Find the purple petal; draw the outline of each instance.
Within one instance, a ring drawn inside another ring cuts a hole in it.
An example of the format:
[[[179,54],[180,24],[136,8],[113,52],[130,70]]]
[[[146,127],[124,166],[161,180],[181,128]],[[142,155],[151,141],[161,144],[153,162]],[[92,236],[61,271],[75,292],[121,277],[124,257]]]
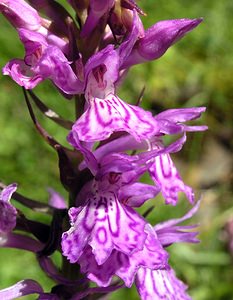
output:
[[[200,206],[201,201],[199,200],[194,206],[191,210],[182,217],[181,218],[173,219],[163,222],[160,223],[155,226],[154,229],[157,231],[171,227],[172,227],[191,218],[196,214]]]
[[[110,256],[106,262],[101,265],[98,265],[95,259],[95,256],[93,255],[91,247],[88,246],[83,253],[79,260],[79,263],[81,268],[81,272],[87,274],[87,276],[91,281],[95,282],[98,286],[102,287],[106,287],[110,285],[112,279],[118,269],[127,261],[128,257],[124,254],[115,250],[113,250]]]
[[[29,5],[26,1],[20,0],[4,0],[0,1],[0,12],[2,12],[8,20],[12,23],[14,27],[19,28],[26,28],[30,30],[36,30],[40,28],[41,26],[41,19],[36,10]]]
[[[50,205],[55,208],[60,209],[66,209],[67,207],[67,205],[65,199],[58,193],[51,188],[49,188],[48,191],[50,195],[49,204]]]
[[[63,255],[67,256],[72,263],[76,262],[82,254],[86,244],[88,244],[92,247],[92,251],[98,264],[100,265],[104,263],[111,254],[113,249],[115,249],[126,254],[130,254],[138,249],[142,249],[146,235],[144,231],[145,222],[134,210],[129,207],[121,205],[112,191],[99,194],[97,193],[93,198],[89,198],[86,204],[82,210],[73,208],[70,210],[71,220],[71,229],[63,234],[62,243]]]
[[[138,15],[134,9],[133,14],[133,21],[132,28],[130,33],[126,39],[119,47],[116,51],[119,53],[120,64],[120,68],[124,62],[130,54],[133,48],[133,47],[138,39],[143,37],[144,35],[144,30],[143,25]]]
[[[115,88],[114,89],[114,84],[118,78],[119,74],[119,56],[115,49],[114,49],[113,45],[109,45],[103,49],[90,57],[85,66],[85,79],[86,89],[85,93],[87,100],[91,96],[96,96],[101,93],[103,96],[99,98],[104,98],[109,91],[113,92]]]
[[[169,109],[163,112],[159,113],[156,117],[156,119],[160,120],[161,119],[167,119],[172,122],[174,123],[178,123],[185,122],[199,118],[204,111],[205,113],[206,107],[193,107],[191,108],[172,109]]]
[[[168,134],[174,134],[181,133],[185,131],[202,131],[207,129],[207,126],[188,126],[181,123],[185,122],[199,118],[201,115],[206,109],[205,107],[198,107],[196,108],[190,108],[174,109],[170,109],[163,112],[157,115],[155,118],[159,123],[160,125],[160,129],[161,133]]]
[[[127,287],[131,287],[133,283],[135,275],[140,267],[146,267],[154,269],[163,268],[167,266],[168,255],[166,251],[164,251],[160,243],[157,238],[156,234],[152,227],[148,224],[145,229],[147,236],[143,249],[135,252],[129,255],[113,250],[109,258],[102,265],[98,265],[90,248],[86,249],[83,254],[80,258],[79,262],[81,266],[81,272],[86,273],[88,278],[96,283],[100,286],[108,286],[111,282],[113,276],[116,275],[120,277],[124,282]]]
[[[19,85],[23,86],[27,89],[31,89],[35,87],[40,82],[47,78],[51,79],[55,85],[63,91],[68,94],[73,94],[81,92],[83,89],[83,83],[77,78],[70,65],[70,64],[62,52],[58,47],[54,46],[48,46],[43,50],[37,51],[40,49],[44,46],[42,44],[40,48],[37,41],[36,45],[32,40],[30,44],[28,40],[27,47],[26,61],[34,63],[30,66],[26,65],[22,60],[18,60],[16,59],[9,62],[3,69],[3,75],[10,75]],[[31,46],[30,51],[29,50],[29,45]],[[36,52],[32,53],[34,49]]]
[[[124,103],[122,100],[113,94],[109,94],[105,99],[95,98],[89,99],[89,106],[84,114],[77,120],[72,129],[77,134],[79,139],[83,141],[91,141],[105,140],[114,132],[121,131],[125,131],[132,135],[138,141],[152,137],[156,133],[158,132],[158,124],[150,112],[142,110],[142,108]]]
[[[46,40],[49,45],[56,46],[60,49],[61,49],[62,52],[67,55],[69,54],[69,45],[68,41],[62,38],[51,32],[47,29],[44,27],[40,27],[40,28],[37,32],[41,34]]]
[[[178,19],[176,20],[171,20],[161,21],[155,24],[151,27],[145,31],[145,37],[139,40],[132,52],[123,66],[125,68],[130,66],[136,64],[152,60],[157,59],[163,55],[169,47],[183,37],[187,33],[192,30],[197,26],[198,26],[202,19]]]
[[[102,158],[99,162],[100,169],[98,173],[98,177],[102,177],[107,174],[112,172],[115,173],[121,173],[125,175],[127,172],[127,174],[135,169],[137,169],[141,175],[138,164],[138,169],[134,163],[135,159],[136,158],[127,155],[115,153],[114,153]],[[136,180],[138,176],[135,176]]]
[[[125,157],[135,165],[139,166],[140,165],[145,164],[149,167],[153,162],[153,158],[161,156],[162,154],[175,153],[181,150],[183,146],[186,141],[186,136],[184,133],[183,136],[171,144],[166,147],[161,147],[160,144],[154,144],[154,150],[151,146],[152,149],[148,151],[139,153],[139,154],[131,156],[129,156],[121,154],[122,158]],[[155,142],[159,139],[156,137]]]
[[[100,177],[110,172],[123,173],[122,176],[125,177],[124,184],[132,183],[134,181],[145,172],[147,171],[150,166],[154,163],[153,159],[158,156],[162,155],[162,154],[178,152],[182,147],[186,140],[186,136],[185,133],[182,137],[166,147],[157,147],[153,150],[142,152],[136,155],[131,155],[114,153],[104,156],[99,162],[100,169],[97,174]]]
[[[69,133],[69,134],[67,138],[68,141],[71,145],[82,153],[84,157],[85,162],[85,166],[86,166],[89,168],[93,175],[97,175],[96,174],[98,170],[98,164],[96,159],[92,152],[90,151],[86,148],[82,146],[81,142],[78,137],[77,133],[73,130]]]
[[[7,63],[3,69],[3,74],[11,76],[14,81],[21,86],[23,86],[27,89],[32,89],[36,86],[42,81],[45,79],[40,75],[34,74],[31,71],[29,66],[27,66],[23,60],[15,59],[14,59]]]
[[[197,227],[197,225],[187,226],[175,226],[178,224],[192,217],[197,211],[200,205],[200,201],[198,201],[194,207],[186,214],[181,218],[175,219],[174,219],[157,224],[154,228],[162,245],[164,246],[168,246],[174,243],[181,242],[196,243],[200,241],[195,237],[198,235],[198,232],[191,232],[187,230],[193,229]]]
[[[73,71],[68,60],[60,49],[56,46],[52,46],[48,44],[46,38],[42,34],[25,29],[19,29],[19,36],[25,47],[25,56],[24,61],[16,59],[11,61],[4,67],[3,71],[4,75],[10,75],[19,85],[23,86],[27,89],[32,89],[40,82],[47,78],[51,79],[56,86],[64,92],[68,94],[74,94],[83,91],[84,83],[79,80]]]
[[[194,195],[193,191],[190,187],[185,185],[180,176],[169,154],[163,154],[154,158],[154,165],[150,166],[149,171],[150,175],[154,181],[160,188],[163,196],[165,200],[166,204],[176,205],[178,200],[178,192],[184,192],[191,204],[194,202]]]
[[[33,32],[29,30],[23,28],[19,28],[18,32],[20,39],[24,46],[25,50],[25,56],[24,60],[27,65],[30,66],[36,64],[42,54],[43,50],[48,47],[48,44],[45,37],[39,33],[37,32]]]
[[[124,152],[128,150],[133,150],[137,149],[138,150],[142,150],[147,149],[148,145],[145,141],[138,142],[130,135],[126,135],[121,137],[120,137],[106,143],[102,146],[100,145],[94,152],[95,157],[99,160],[107,155],[116,152],[114,153],[119,153]]]
[[[40,297],[36,300],[60,300],[60,296],[59,298],[57,295],[49,293],[42,293],[38,296]]]
[[[137,251],[128,256],[128,262],[123,264],[121,268],[118,269],[116,273],[125,283],[126,287],[131,287],[135,276],[138,271],[142,268],[159,269],[163,268],[167,268],[168,264],[168,259],[169,255],[162,247],[153,228],[148,223],[145,227],[145,232],[147,233],[147,237],[145,241],[143,249],[141,251]]]
[[[0,194],[0,232],[6,233],[12,231],[16,225],[17,210],[14,206],[10,204],[10,200],[12,195],[16,190],[17,188],[17,184],[13,184],[9,185],[5,188],[4,188]]]
[[[0,201],[7,202],[9,202],[13,193],[15,192],[17,188],[17,184],[15,183],[12,184],[7,186],[0,192]]]
[[[0,298],[6,300],[10,300],[18,298],[26,295],[33,294],[38,294],[43,293],[43,289],[42,288],[36,281],[28,279],[20,281],[19,282],[12,286],[8,288],[4,289],[0,291]]]
[[[52,80],[54,84],[64,92],[68,94],[72,94],[81,93],[83,90],[83,84],[77,77],[71,68],[70,64],[65,56],[59,48],[55,46],[48,46],[44,51],[40,59],[37,64],[32,67],[32,71],[36,74],[43,76],[43,78],[48,78]]]
[[[192,231],[188,231],[186,230],[194,229],[198,226],[196,225],[192,225],[194,226],[178,226],[165,229],[162,230],[157,232],[159,240],[164,247],[167,247],[175,243],[199,243],[199,241],[196,237],[199,233],[200,232]]]
[[[113,5],[115,1],[113,0],[103,0],[99,1],[95,0],[90,0],[90,5],[88,15],[84,25],[82,29],[81,34],[82,37],[86,37],[90,35],[90,34],[95,28],[98,24],[99,21],[104,14],[108,14]]]
[[[138,272],[136,278],[136,286],[139,294],[142,300],[159,300],[163,299],[176,300],[191,300],[191,298],[186,292],[187,286],[175,276],[175,272],[172,269],[168,270],[151,270],[147,268],[141,268]]]
[[[147,200],[155,197],[160,191],[161,190],[157,187],[142,183],[135,183],[127,185],[126,185],[120,188],[119,193],[119,198],[121,202],[126,204],[131,207],[139,207],[144,204]]]
[[[128,135],[125,135],[121,137],[108,142],[103,145],[100,145],[93,153],[97,160],[100,161],[100,159],[106,157],[108,154],[117,153],[123,152],[128,150],[132,150],[139,149],[137,150],[145,149],[149,146],[148,145],[145,141],[139,142],[136,141],[132,136]],[[83,162],[79,164],[79,169],[82,170],[86,167],[86,164],[87,163]]]

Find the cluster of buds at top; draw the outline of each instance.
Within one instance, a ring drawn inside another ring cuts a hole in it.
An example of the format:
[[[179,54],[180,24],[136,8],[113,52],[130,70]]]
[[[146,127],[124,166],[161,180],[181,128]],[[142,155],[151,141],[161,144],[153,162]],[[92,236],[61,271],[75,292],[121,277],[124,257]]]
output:
[[[169,255],[165,248],[176,242],[197,242],[197,232],[188,231],[195,226],[182,226],[178,224],[192,217],[197,210],[199,204],[195,205],[184,217],[151,226],[135,209],[156,196],[161,192],[166,204],[177,205],[179,192],[184,192],[191,205],[195,203],[193,190],[183,182],[169,154],[180,151],[186,140],[186,132],[207,130],[206,126],[187,125],[186,122],[197,119],[205,111],[204,107],[176,109],[170,109],[155,115],[139,106],[140,100],[132,106],[118,97],[116,90],[131,66],[159,58],[176,42],[200,23],[202,19],[182,19],[161,21],[145,30],[139,16],[145,14],[133,0],[72,0],[68,1],[75,13],[75,19],[57,1],[41,0],[6,0],[0,2],[0,10],[16,29],[25,48],[25,58],[10,60],[3,69],[3,74],[11,76],[14,81],[24,89],[24,95],[32,119],[41,136],[57,151],[59,159],[60,178],[63,185],[69,192],[69,203],[52,190],[49,206],[16,194],[16,185],[5,187],[0,197],[0,222],[1,246],[18,248],[35,252],[41,267],[57,284],[50,293],[45,293],[39,283],[29,280],[25,280],[5,290],[0,291],[0,297],[7,300],[31,293],[39,293],[39,299],[90,299],[94,293],[96,298],[124,286],[131,287],[134,282],[142,300],[169,299],[191,299],[186,292],[186,285],[176,278],[175,273],[168,263]],[[62,118],[48,108],[31,90],[46,79],[50,80],[62,95],[68,99],[75,99],[77,118],[74,123]],[[67,139],[72,149],[63,146],[46,132],[37,121],[31,105],[31,100],[50,119],[69,130]],[[34,210],[53,214],[51,226],[27,219],[22,212],[16,210],[9,202],[10,196]],[[56,250],[60,251],[65,263],[62,270],[58,270],[49,257]],[[169,145],[165,145],[163,139],[164,135],[172,135],[178,138]],[[151,179],[151,184],[140,183],[140,177],[147,172]],[[15,233],[14,229],[30,232],[31,236]],[[90,282],[94,282],[97,287],[90,287]],[[67,269],[72,269],[72,274],[67,273]],[[48,17],[41,17],[39,12]]]

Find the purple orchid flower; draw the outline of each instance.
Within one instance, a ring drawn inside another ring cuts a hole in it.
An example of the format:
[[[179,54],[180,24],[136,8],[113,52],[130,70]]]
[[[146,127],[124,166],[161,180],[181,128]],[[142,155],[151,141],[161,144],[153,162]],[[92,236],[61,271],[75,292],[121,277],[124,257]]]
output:
[[[194,202],[194,193],[191,187],[185,185],[180,176],[178,171],[175,166],[171,158],[169,153],[160,155],[154,158],[154,164],[150,166],[149,171],[151,177],[155,183],[161,190],[163,197],[165,198],[166,204],[176,205],[178,200],[178,192],[184,192],[192,205]],[[159,114],[155,117],[158,122],[160,126],[160,133],[165,134],[178,134],[189,131],[203,131],[207,129],[207,126],[197,126],[182,124],[185,122],[196,119],[200,117],[201,113],[205,111],[205,107],[198,107],[196,108],[191,108],[175,109],[167,110]],[[159,138],[155,138],[155,140],[149,142],[151,149],[163,148],[164,147],[162,142]]]
[[[191,298],[186,292],[187,286],[175,276],[175,273],[173,269],[167,270],[153,270],[145,268],[142,268],[138,271],[135,282],[138,292],[140,296],[141,300],[153,300],[170,299],[174,300],[177,299],[187,300],[191,300]]]
[[[197,227],[199,225],[185,225],[179,226],[177,225],[193,217],[197,212],[200,206],[200,200],[199,200],[190,211],[183,216],[183,217],[162,222],[154,226],[154,230],[155,230],[159,240],[163,246],[163,247],[167,247],[173,244],[174,243],[184,242],[193,243],[198,243],[199,241],[196,237],[199,233],[195,231],[188,231]]]
[[[14,183],[10,185],[9,185],[1,191],[0,196],[0,233],[7,233],[13,230],[16,225],[16,220],[17,212],[16,208],[12,205],[11,206],[10,201],[12,194],[16,191],[17,187],[18,186]]]
[[[20,86],[23,86],[27,89],[32,89],[42,81],[48,78],[61,90],[66,93],[73,94],[82,92],[83,88],[83,83],[75,74],[70,65],[71,64],[67,59],[65,55],[68,50],[68,45],[66,41],[47,30],[42,24],[50,22],[48,20],[42,19],[34,9],[24,1],[14,1],[0,1],[0,6],[1,10],[17,29],[20,39],[24,45],[26,54],[24,60],[20,59],[12,59],[3,69],[3,74],[11,76]],[[34,26],[28,26],[30,19],[34,19]]]
[[[184,137],[161,151],[154,150],[150,152],[146,152],[131,156],[126,154],[112,153],[97,161],[93,153],[82,146],[75,133],[71,133],[68,139],[71,144],[81,151],[84,156],[87,166],[90,170],[95,178],[86,184],[77,196],[76,202],[78,207],[74,207],[69,210],[71,228],[67,232],[63,233],[62,240],[63,255],[67,257],[71,263],[79,263],[83,272],[88,274],[88,278],[95,281],[98,285],[105,286],[109,285],[113,275],[117,275],[124,280],[126,285],[130,286],[139,267],[157,268],[165,267],[168,256],[163,250],[155,232],[146,222],[132,207],[136,207],[141,206],[144,202],[158,193],[158,188],[146,184],[138,183],[137,180],[148,168],[148,164],[153,157],[167,151],[178,151],[186,139]],[[115,265],[109,266],[115,260]],[[103,274],[100,276],[100,269]],[[135,196],[135,191],[139,192]],[[141,194],[144,189],[144,195]]]
[[[81,255],[85,253],[85,248],[87,244],[91,247],[96,261],[98,265],[102,265],[109,257],[114,249],[121,253],[130,254],[140,249],[142,249],[147,235],[144,233],[145,221],[140,215],[130,207],[125,205],[119,201],[117,190],[121,186],[120,182],[121,178],[114,173],[112,173],[99,180],[95,180],[87,186],[92,190],[86,196],[85,202],[83,206],[76,208],[70,208],[69,213],[71,226],[70,230],[63,234],[62,241],[63,254],[73,263],[78,261]]]
[[[130,54],[124,62],[121,68],[128,68],[133,65],[157,59],[163,55],[167,50],[171,46],[183,37],[183,36],[196,27],[202,22],[201,18],[197,19],[185,19],[169,20],[161,21],[155,24],[145,31],[144,37],[140,38],[135,45]]]
[[[164,146],[161,137],[166,134],[174,135],[183,133],[187,131],[203,131],[207,129],[207,126],[186,125],[185,122],[198,119],[205,110],[205,107],[198,107],[196,108],[187,108],[167,110],[154,117],[156,119],[159,129],[158,134],[149,140],[138,142],[133,137],[127,136],[121,137],[108,143],[94,151],[94,155],[99,159],[111,153],[111,151],[117,151],[121,152],[131,150],[147,150],[148,152],[156,150],[163,150]],[[194,203],[194,193],[191,187],[185,185],[180,176],[178,171],[175,166],[168,151],[167,153],[162,153],[154,158],[151,155],[152,161],[148,156],[148,161],[150,160],[150,165],[148,168],[150,175],[156,186],[158,193],[160,190],[167,204],[176,205],[178,200],[178,192],[184,192],[191,203]],[[130,194],[131,189],[127,186],[122,188],[126,193]],[[81,170],[85,166],[85,162],[80,165]],[[140,190],[140,186],[137,183],[138,191]],[[76,135],[76,132],[72,131],[72,135]],[[75,143],[72,144],[75,148]]]
[[[113,132],[120,131],[128,132],[138,141],[149,139],[159,133],[159,127],[158,120],[162,123],[161,118],[153,118],[152,114],[137,106],[126,104],[115,93],[116,84],[120,77],[120,70],[124,67],[125,63],[129,58],[134,48],[143,39],[144,32],[142,28],[141,22],[136,13],[134,12],[133,24],[131,32],[118,49],[114,49],[111,44],[91,57],[85,66],[84,75],[85,73],[85,97],[87,101],[86,106],[86,110],[82,116],[77,120],[72,129],[77,133],[80,140],[92,142],[104,140],[108,138]],[[183,20],[167,21],[170,25],[164,24],[163,33],[162,35],[166,35],[166,30],[168,30],[167,34],[170,38],[170,31],[172,26],[173,34],[172,42],[168,45],[166,41],[167,48],[177,39],[182,37],[185,33],[199,24],[201,20]],[[184,128],[188,131],[188,127]],[[161,47],[164,48],[163,44]]]
[[[88,15],[84,25],[82,29],[81,34],[82,37],[86,37],[90,35],[91,33],[95,28],[98,24],[100,20],[105,14],[109,14],[110,9],[113,7],[115,0],[101,0],[103,1],[90,0],[89,9]]]
[[[108,46],[91,57],[85,66],[85,97],[87,101],[86,106],[86,110],[82,116],[77,120],[72,129],[76,133],[81,141],[93,142],[99,140],[103,140],[109,137],[113,132],[120,131],[125,131],[131,134],[138,140],[150,138],[158,131],[157,121],[153,117],[151,113],[137,106],[127,104],[118,97],[115,92],[115,86],[119,76],[120,67],[132,49],[140,33],[141,24],[136,14],[134,14],[134,21],[131,33],[118,49],[114,49],[113,45]]]
[[[36,10],[23,0],[1,0],[0,3],[0,12],[2,12],[7,19],[11,22],[14,27],[19,28],[23,28],[34,31],[39,30],[41,26],[42,22],[42,21]]]
[[[169,109],[165,111],[160,113],[156,116],[155,117],[158,122],[159,122],[160,126],[160,133],[167,134],[177,134],[185,132],[187,132],[204,131],[208,129],[208,127],[204,125],[194,126],[196,125],[187,125],[182,123],[197,119],[202,116],[200,115],[207,109],[204,107],[193,107],[191,108]]]
[[[166,153],[154,158],[154,163],[150,166],[149,171],[151,177],[155,183],[160,189],[165,200],[166,204],[176,205],[178,200],[178,192],[184,192],[191,204],[195,203],[194,202],[194,193],[191,187],[185,185],[179,174],[179,173],[174,164],[172,160],[170,155]],[[158,143],[157,143],[151,148],[158,147]],[[161,143],[161,150],[164,147]]]
[[[174,271],[171,267],[166,267],[168,268],[154,270],[149,268],[140,268],[137,273],[135,281],[136,286],[139,294],[142,300],[152,300],[156,299],[158,300],[167,298],[168,299],[178,299],[191,300],[191,297],[186,293],[187,287],[184,283],[177,278]],[[169,220],[158,224],[153,227],[163,247],[166,247],[174,243],[183,242],[196,243],[199,241],[195,238],[198,232],[193,231],[191,232],[187,231],[194,228],[198,226],[196,225],[176,226],[180,223],[186,220],[191,218],[197,211],[200,205],[200,201],[198,201],[194,207],[186,214],[181,218]]]
[[[117,276],[121,278],[124,282],[127,287],[131,287],[134,281],[135,276],[140,268],[150,268],[154,270],[167,268],[168,254],[162,247],[153,228],[147,223],[145,227],[145,232],[147,235],[144,245],[143,249],[138,250],[131,254],[127,254],[114,250],[111,254],[107,261],[100,265],[96,261],[90,247],[87,247],[86,250],[79,260],[82,272],[87,274],[87,277],[91,280],[95,282],[100,286],[107,287],[111,282],[113,276]]]

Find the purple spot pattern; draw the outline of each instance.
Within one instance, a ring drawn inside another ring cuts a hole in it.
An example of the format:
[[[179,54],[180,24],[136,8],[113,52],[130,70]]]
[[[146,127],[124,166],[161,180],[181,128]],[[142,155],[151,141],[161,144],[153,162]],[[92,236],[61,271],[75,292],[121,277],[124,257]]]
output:
[[[90,245],[96,261],[99,266],[104,263],[112,253],[113,249],[128,255],[143,248],[144,242],[146,238],[146,233],[144,232],[145,220],[136,212],[132,208],[125,206],[119,202],[115,193],[113,192],[98,192],[94,197],[87,199],[86,203],[82,209],[71,208],[69,212],[71,223],[71,227],[67,232],[63,233],[62,240],[62,244],[63,254],[73,263],[78,261],[83,252],[86,245]]]
[[[168,264],[168,254],[163,248],[153,228],[148,224],[147,224],[145,228],[145,232],[147,233],[147,237],[145,241],[143,249],[135,252],[128,256],[129,261],[127,265],[122,265],[122,267],[117,270],[116,275],[123,279],[127,287],[131,287],[133,283],[135,275],[140,267],[153,269],[162,269],[167,268]]]
[[[108,259],[102,265],[98,265],[92,252],[88,245],[80,258],[79,262],[83,273],[87,273],[88,278],[96,283],[100,286],[108,286],[110,283],[113,276],[116,275],[120,277],[124,282],[127,287],[131,287],[133,283],[135,275],[140,267],[145,267],[153,269],[163,268],[163,269],[167,267],[168,254],[162,247],[160,243],[157,238],[156,234],[153,228],[147,224],[145,231],[148,234],[146,239],[143,249],[135,252],[131,254],[127,255],[114,249]]]
[[[111,93],[104,99],[96,98],[89,98],[89,106],[86,111],[77,121],[73,127],[73,130],[77,133],[80,140],[91,142],[108,138],[113,132],[120,131],[125,131],[132,135],[138,141],[150,138],[159,131],[158,124],[157,122],[150,112],[144,110],[140,107],[124,103],[120,98]]]
[[[154,164],[149,168],[149,172],[152,178],[156,184],[160,187],[162,194],[165,199],[166,204],[176,205],[178,200],[178,192],[184,192],[191,204],[195,203],[194,202],[194,195],[193,191],[190,186],[185,185],[180,176],[169,154],[163,154],[154,158]]]
[[[83,254],[80,258],[79,262],[81,267],[81,272],[86,273],[88,278],[93,281],[99,286],[106,287],[107,285],[108,287],[111,282],[112,278],[116,273],[116,271],[124,265],[129,265],[129,261],[127,255],[121,252],[114,250],[112,252],[110,256],[104,264],[100,265],[98,265],[92,252],[91,246],[87,246]]]
[[[147,268],[140,268],[137,274],[135,281],[138,292],[142,300],[191,300],[191,297],[186,293],[186,289],[187,289],[186,285],[182,282],[175,276],[175,272],[171,269],[167,270],[151,270]]]

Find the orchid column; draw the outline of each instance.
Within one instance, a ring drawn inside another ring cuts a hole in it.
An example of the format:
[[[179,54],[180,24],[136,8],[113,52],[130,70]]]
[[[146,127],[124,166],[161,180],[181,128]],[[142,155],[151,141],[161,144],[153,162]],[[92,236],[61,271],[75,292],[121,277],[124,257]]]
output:
[[[54,280],[54,286],[51,291],[45,291],[38,282],[29,279],[23,280],[0,292],[0,299],[12,299],[34,293],[39,294],[39,299],[98,299],[115,290],[135,284],[140,298],[144,300],[165,299],[191,299],[186,292],[187,286],[178,279],[169,264],[169,255],[166,248],[174,243],[181,242],[197,243],[197,231],[191,231],[195,226],[183,226],[178,224],[192,217],[198,208],[192,188],[184,183],[169,154],[180,151],[186,140],[186,132],[207,130],[206,126],[187,125],[186,122],[197,119],[205,111],[205,107],[170,109],[157,115],[143,109],[136,100],[131,104],[117,96],[117,89],[122,83],[131,66],[160,58],[169,47],[198,25],[202,19],[182,19],[161,21],[145,30],[140,18],[144,13],[134,1],[94,0],[67,1],[73,10],[72,16],[56,1],[40,1],[6,0],[0,2],[0,10],[16,29],[25,49],[25,57],[13,59],[3,67],[3,75],[9,75],[23,89],[23,93],[30,116],[39,134],[57,152],[61,183],[70,196],[64,199],[56,192],[50,189],[50,200],[48,206],[16,193],[16,183],[8,186],[1,184],[3,190],[0,196],[0,247],[11,247],[34,252],[39,264],[46,274]],[[136,209],[161,193],[166,204],[177,205],[179,192],[183,192],[193,207],[185,216],[159,224],[149,224],[145,216],[140,215]],[[39,84],[45,80],[50,80],[58,91],[69,101],[73,101],[77,118],[74,122],[63,118],[46,106],[33,90]],[[48,133],[37,120],[31,102],[46,116],[58,125],[67,129],[67,145],[63,145]],[[21,211],[10,204],[10,197],[31,209],[51,215],[51,224],[46,224],[28,218]],[[61,271],[51,260],[51,255],[58,250],[63,259]],[[146,173],[150,174],[151,182],[146,184],[140,181],[141,176]],[[164,139],[166,135],[173,136],[173,142],[165,144]]]

